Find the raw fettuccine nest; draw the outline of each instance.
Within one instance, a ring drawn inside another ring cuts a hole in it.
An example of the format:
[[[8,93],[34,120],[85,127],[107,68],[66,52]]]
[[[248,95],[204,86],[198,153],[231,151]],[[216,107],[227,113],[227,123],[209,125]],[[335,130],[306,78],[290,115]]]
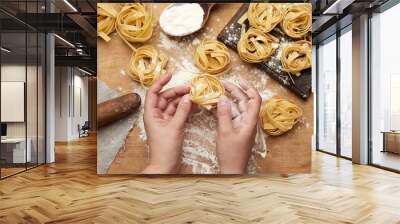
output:
[[[212,75],[220,75],[226,72],[229,67],[230,61],[231,61],[229,52],[227,47],[222,43],[218,41],[214,40],[208,40],[202,42],[196,49],[194,55],[195,62],[198,67],[204,72],[208,73]]]
[[[299,120],[302,116],[302,111],[300,107],[290,101],[282,99],[271,99],[262,106],[260,112],[260,120],[263,130],[268,134],[273,136],[277,136],[282,134],[292,129],[293,127]]]
[[[265,33],[258,29],[252,28],[252,27],[245,31],[245,26],[246,25],[242,24],[241,37],[237,45],[238,54],[241,58],[247,62],[252,63],[256,63],[261,62],[272,55],[274,51],[278,48],[279,39],[268,33]]]
[[[207,74],[203,74],[195,77],[191,82],[191,88],[190,92],[191,100],[195,103],[204,107],[208,110],[215,108],[217,104],[219,99],[225,92],[224,86],[222,84],[217,78],[211,75]]]
[[[279,4],[265,3],[251,3],[246,14],[245,15],[249,21],[250,25],[255,28],[260,30],[266,33],[270,32],[276,25],[280,23],[283,18],[284,14]],[[242,18],[243,21],[246,18]]]
[[[165,74],[166,70],[165,69],[168,59],[167,55],[160,53],[152,46],[148,45],[138,48],[132,55],[129,64],[129,70],[131,78],[136,81],[147,87],[152,85],[155,81],[159,79],[161,75]]]
[[[98,3],[97,6],[97,35],[107,42],[111,40],[112,39],[108,36],[115,30],[115,25],[117,14],[118,16],[118,11],[115,9],[114,4],[106,3]]]
[[[311,50],[312,47],[311,42],[303,40],[299,41],[297,41],[289,44],[283,48],[281,57],[281,61],[283,70],[291,74],[293,74],[300,77],[302,69],[303,70],[311,67],[311,60],[312,55]]]
[[[290,37],[298,39],[304,37],[307,33],[311,31],[312,24],[312,20],[311,5],[309,4],[291,4],[286,7],[284,19],[281,21],[280,26],[285,33]]]
[[[147,11],[144,5],[140,3],[126,3],[122,8],[120,12],[117,17],[116,24],[116,29],[121,38],[133,49],[132,43],[142,43],[150,39],[152,35],[153,30],[153,26],[155,23],[155,18],[152,14],[151,11]]]

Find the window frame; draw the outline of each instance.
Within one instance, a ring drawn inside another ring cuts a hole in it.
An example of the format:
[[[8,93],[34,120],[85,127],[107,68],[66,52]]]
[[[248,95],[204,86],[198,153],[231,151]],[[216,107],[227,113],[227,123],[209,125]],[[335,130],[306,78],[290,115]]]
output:
[[[316,46],[316,90],[317,90],[315,95],[316,99],[316,139],[315,137],[316,143],[316,151],[322,152],[327,154],[346,159],[347,160],[352,160],[352,158],[342,155],[341,150],[341,124],[340,111],[341,113],[340,106],[341,102],[340,91],[341,72],[340,57],[340,37],[346,33],[352,31],[351,27],[353,23],[349,23],[344,27],[338,30],[333,34],[326,38],[320,41]],[[335,60],[336,66],[336,152],[334,153],[325,150],[320,148],[319,139],[319,132],[320,134],[319,125],[319,120],[320,122],[319,113],[320,112],[319,91],[320,85],[318,77],[319,77],[319,60],[320,58],[318,50],[322,42],[331,41],[335,40],[336,42],[336,62]],[[332,40],[328,39],[332,38]],[[333,38],[331,37],[336,36]]]

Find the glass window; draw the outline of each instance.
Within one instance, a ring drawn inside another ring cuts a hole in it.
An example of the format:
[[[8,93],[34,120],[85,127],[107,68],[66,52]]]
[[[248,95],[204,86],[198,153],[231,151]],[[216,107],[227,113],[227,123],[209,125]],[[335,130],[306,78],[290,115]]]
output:
[[[44,69],[46,55],[45,50],[45,35],[40,32],[7,14],[0,12],[0,17],[7,19],[7,23],[0,23],[0,42],[1,52],[0,63],[1,71],[0,76],[1,104],[0,108],[1,114],[1,130],[0,159],[0,178],[6,177],[36,166],[45,162],[45,67]],[[29,2],[23,1],[1,1],[0,7],[12,14],[18,14],[22,17],[24,13],[36,13],[41,12],[41,7],[39,9],[39,1],[33,1]],[[41,1],[41,6],[45,2]]]
[[[26,32],[15,33],[10,32],[1,34],[1,47],[8,50],[1,50],[1,103],[0,107],[1,111],[2,136],[1,143],[1,177],[6,177],[22,171],[26,170],[26,162],[30,162],[30,152],[29,144],[26,140],[27,128],[26,123],[25,110],[26,76],[27,72],[26,61]]]
[[[398,27],[398,21],[400,21],[400,4],[399,4],[379,14],[375,14],[371,19],[371,23],[372,35],[371,39],[372,43],[371,54],[372,65],[371,80],[371,109],[370,113],[371,125],[372,151],[371,155],[372,163],[378,165],[397,170],[400,170],[400,105],[398,97],[400,93],[400,74],[399,59],[400,46],[398,43],[398,30],[392,27]]]
[[[341,156],[344,156],[350,158],[352,157],[352,33],[351,26],[350,26],[343,31],[340,37],[340,123],[340,139],[341,145],[340,150]]]
[[[336,38],[334,35],[324,43],[320,44],[318,48],[318,73],[317,77],[318,81],[318,143],[317,148],[320,150],[332,153],[336,153],[336,80]]]

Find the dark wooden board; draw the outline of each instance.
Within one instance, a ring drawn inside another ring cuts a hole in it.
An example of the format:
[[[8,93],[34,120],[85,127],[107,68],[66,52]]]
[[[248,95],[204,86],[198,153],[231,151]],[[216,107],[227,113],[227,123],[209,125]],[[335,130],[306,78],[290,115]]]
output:
[[[278,24],[270,33],[276,37],[280,39],[279,48],[275,51],[273,55],[264,61],[260,63],[254,64],[264,71],[274,79],[278,81],[278,82],[292,91],[298,96],[304,99],[306,99],[310,96],[311,92],[312,84],[311,69],[307,69],[302,71],[300,76],[290,75],[286,72],[282,70],[282,66],[280,60],[280,53],[285,43],[297,41],[284,34],[280,29]],[[240,38],[242,25],[237,22],[243,15],[248,10],[249,4],[244,4],[236,13],[219,34],[217,39],[222,42],[230,48],[236,51],[237,49],[237,44]],[[245,24],[247,29],[250,27],[247,20],[246,20]]]

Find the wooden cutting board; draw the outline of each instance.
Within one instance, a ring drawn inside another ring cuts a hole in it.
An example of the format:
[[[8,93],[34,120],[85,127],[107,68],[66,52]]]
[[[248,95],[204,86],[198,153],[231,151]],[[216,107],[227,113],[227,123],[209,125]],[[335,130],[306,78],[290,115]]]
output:
[[[271,92],[273,96],[290,100],[300,106],[304,113],[302,120],[293,130],[281,136],[275,137],[266,137],[267,146],[269,153],[264,157],[256,156],[257,173],[300,173],[309,172],[311,167],[311,140],[313,124],[313,98],[311,94],[305,101],[273,79],[269,79],[267,74],[253,65],[242,61],[234,51],[230,50],[232,65],[232,70],[227,78],[234,78],[239,76],[249,81],[261,91],[265,90]],[[176,76],[177,71],[176,66],[184,59],[192,62],[194,49],[204,39],[216,39],[218,35],[242,5],[241,3],[219,3],[213,9],[205,28],[193,35],[180,39],[165,40],[158,23],[154,29],[153,36],[146,44],[150,44],[168,55],[170,59],[166,70]],[[130,50],[118,35],[114,33],[111,41],[107,43],[102,40],[97,39],[98,59],[98,79],[105,83],[108,87],[121,93],[141,91],[134,86],[134,81],[122,72],[126,70],[131,54]],[[124,145],[117,154],[108,169],[107,174],[131,174],[140,173],[147,164],[149,154],[145,142],[141,137],[140,127],[136,126],[128,135]],[[154,15],[158,18],[162,11],[168,4],[160,4],[146,3],[146,7],[151,7]],[[193,167],[184,164],[180,173],[187,174],[192,173]],[[171,40],[179,45],[166,47]],[[210,145],[209,150],[215,150],[215,145]],[[206,141],[199,144],[211,144]],[[201,163],[208,161],[197,161]],[[267,80],[262,81],[262,77]],[[213,116],[210,112],[209,116]]]
[[[262,62],[255,65],[263,70],[274,79],[278,81],[282,85],[286,87],[302,98],[305,99],[309,97],[311,93],[312,84],[311,69],[307,69],[302,71],[300,76],[290,75],[286,72],[282,70],[280,59],[280,53],[285,43],[297,41],[284,34],[280,29],[278,24],[270,33],[271,34],[281,40],[280,41],[279,48],[275,51],[273,55]],[[240,38],[242,25],[237,22],[248,10],[249,4],[243,4],[224,28],[218,36],[218,40],[226,44],[227,46],[236,51],[238,42]],[[246,27],[246,31],[250,27],[247,19],[245,23]]]

